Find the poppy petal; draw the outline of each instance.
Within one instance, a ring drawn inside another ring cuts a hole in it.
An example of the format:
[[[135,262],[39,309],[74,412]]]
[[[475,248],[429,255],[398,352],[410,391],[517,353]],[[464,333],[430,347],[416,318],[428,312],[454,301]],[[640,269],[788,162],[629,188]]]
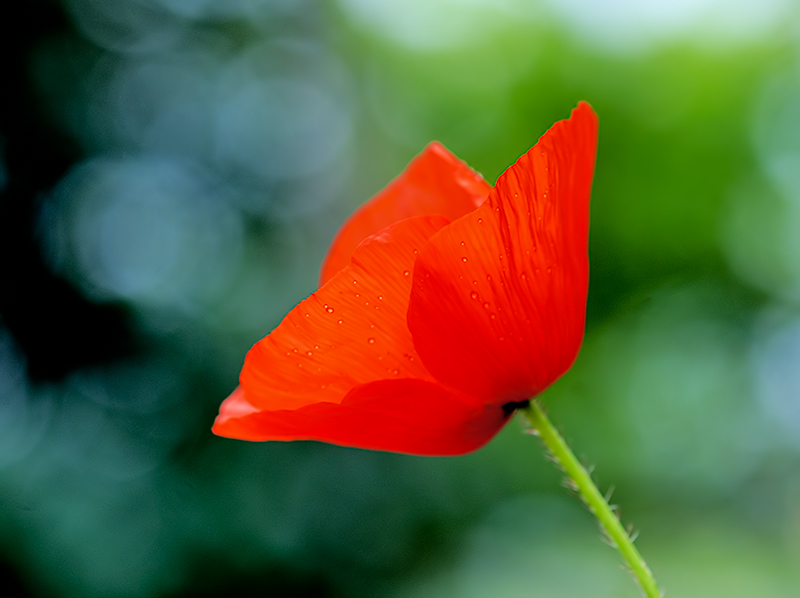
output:
[[[541,392],[565,372],[576,358],[583,337],[588,279],[588,244],[589,202],[597,145],[597,117],[589,105],[581,102],[568,119],[555,124],[538,142],[500,177],[488,199],[479,209],[449,224],[430,239],[417,259],[407,321],[417,350],[428,370],[443,384],[498,404],[526,399]]]
[[[453,220],[475,209],[485,200],[491,188],[481,176],[456,157],[440,143],[432,142],[417,156],[409,164],[403,172],[373,198],[362,206],[347,220],[339,231],[330,248],[321,268],[320,286],[332,278],[334,274],[347,265],[354,250],[364,239],[401,220],[417,216],[439,214]]]
[[[317,403],[293,410],[258,411],[222,418],[222,413],[213,427],[217,435],[249,440],[317,440],[339,445],[419,455],[440,456],[464,454],[480,448],[502,428],[509,417],[501,409],[490,409],[472,398],[433,382],[413,379],[379,380],[358,386],[351,390],[341,403]]]
[[[401,221],[361,244],[353,254],[351,263],[313,294],[290,311],[272,333],[257,343],[248,353],[239,379],[247,401],[258,410],[296,409],[319,402],[340,403],[355,386],[376,380],[398,378],[418,378],[433,381],[416,353],[406,321],[414,258],[429,237],[448,222],[443,216],[422,216]]]
[[[216,426],[228,420],[240,418],[259,411],[258,409],[248,402],[244,395],[244,391],[238,385],[228,398],[224,400],[220,407],[219,414],[214,422]]]

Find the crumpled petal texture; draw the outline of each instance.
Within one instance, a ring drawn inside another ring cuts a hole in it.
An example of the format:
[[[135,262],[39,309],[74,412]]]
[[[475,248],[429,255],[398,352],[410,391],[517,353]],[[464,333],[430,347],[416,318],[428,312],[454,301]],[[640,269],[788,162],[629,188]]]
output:
[[[489,441],[505,424],[514,405],[542,392],[571,366],[582,343],[588,282],[589,201],[597,144],[597,117],[589,105],[581,102],[568,119],[557,123],[490,188],[481,177],[437,143],[429,145],[395,181],[347,220],[335,241],[322,268],[320,289],[293,309],[270,335],[258,342],[247,355],[238,387],[223,403],[212,430],[219,435],[250,440],[318,440],[346,446],[422,455],[456,455],[473,451]]]
[[[424,247],[416,262],[407,321],[417,349],[429,371],[444,384],[497,404],[524,400],[541,392],[569,368],[577,356],[583,337],[588,280],[588,247],[589,199],[596,155],[597,116],[584,102],[575,109],[570,120],[558,122],[500,178],[485,204],[439,231]]]
[[[425,216],[402,220],[368,239],[357,248],[350,264],[288,314],[281,324],[249,351],[241,376],[241,385],[223,404],[213,430],[218,435],[251,440],[319,440],[343,445],[428,455],[448,455],[466,453],[486,443],[502,426],[508,415],[499,410],[490,410],[473,396],[440,385],[427,371],[415,349],[406,324],[406,312],[412,281],[411,272],[417,253],[430,236],[448,223],[443,216]]]

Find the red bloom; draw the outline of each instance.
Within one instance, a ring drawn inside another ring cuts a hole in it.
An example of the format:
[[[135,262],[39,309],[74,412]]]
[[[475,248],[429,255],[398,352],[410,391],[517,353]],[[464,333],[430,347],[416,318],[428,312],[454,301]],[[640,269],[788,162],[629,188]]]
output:
[[[490,188],[481,177],[436,142],[428,146],[396,180],[352,216],[338,234],[323,265],[320,289],[293,309],[270,335],[258,342],[247,355],[239,386],[223,404],[212,430],[218,435],[249,440],[318,440],[341,445],[422,455],[457,455],[480,448],[502,428],[516,404],[542,392],[569,369],[577,355],[583,338],[588,280],[588,237],[589,201],[597,144],[597,117],[589,105],[581,102],[568,119],[557,123]]]

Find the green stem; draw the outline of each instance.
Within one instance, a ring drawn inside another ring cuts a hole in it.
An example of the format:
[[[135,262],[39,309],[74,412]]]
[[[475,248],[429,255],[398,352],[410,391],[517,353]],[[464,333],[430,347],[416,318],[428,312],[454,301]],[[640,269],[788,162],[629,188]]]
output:
[[[536,401],[530,401],[529,405],[522,410],[542,440],[565,472],[574,483],[589,509],[597,518],[602,528],[621,554],[635,578],[648,598],[661,598],[662,595],[650,570],[636,548],[620,521],[594,483],[590,475],[573,453]]]

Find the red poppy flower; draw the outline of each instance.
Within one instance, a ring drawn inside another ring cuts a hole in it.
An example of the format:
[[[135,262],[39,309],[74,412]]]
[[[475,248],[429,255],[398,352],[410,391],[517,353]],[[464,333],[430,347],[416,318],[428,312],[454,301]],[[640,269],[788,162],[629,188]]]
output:
[[[247,355],[237,390],[224,401],[212,430],[218,435],[249,440],[317,440],[341,445],[421,455],[457,455],[475,450],[495,436],[517,406],[543,391],[570,368],[578,353],[583,337],[588,279],[588,239],[589,201],[597,144],[597,117],[589,105],[581,102],[568,119],[558,122],[490,188],[481,177],[436,142],[428,146],[399,177],[349,219],[336,237],[322,268],[320,289],[294,308],[272,333],[257,343]]]

